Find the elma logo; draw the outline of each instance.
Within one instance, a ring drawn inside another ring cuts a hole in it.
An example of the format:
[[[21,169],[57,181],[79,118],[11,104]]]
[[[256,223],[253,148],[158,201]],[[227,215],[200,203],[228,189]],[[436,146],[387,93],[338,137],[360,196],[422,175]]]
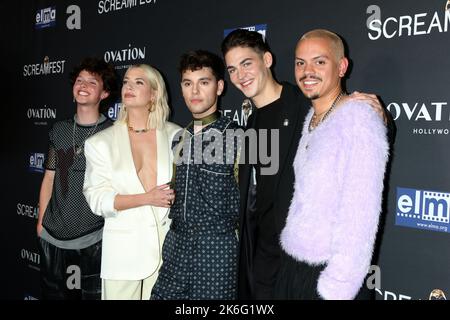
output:
[[[122,104],[120,103],[115,103],[114,105],[109,108],[107,114],[108,118],[109,118],[114,121],[118,119],[117,118],[119,114],[120,109]]]
[[[396,225],[433,231],[449,232],[449,223],[450,193],[420,190],[397,187],[397,200]]]
[[[53,6],[52,7],[48,7],[43,9],[38,10],[36,14],[36,20],[35,27],[36,29],[40,29],[50,27],[52,27],[56,25],[56,8],[57,7]]]
[[[255,31],[261,34],[262,34],[264,40],[266,36],[267,26],[267,24],[259,24],[257,25],[249,26],[245,27],[233,28],[224,30],[224,36],[225,38],[228,34],[237,29],[245,29],[251,31]]]
[[[44,167],[45,155],[42,153],[31,153],[29,157],[29,170],[30,172],[34,172],[43,173],[44,171]]]

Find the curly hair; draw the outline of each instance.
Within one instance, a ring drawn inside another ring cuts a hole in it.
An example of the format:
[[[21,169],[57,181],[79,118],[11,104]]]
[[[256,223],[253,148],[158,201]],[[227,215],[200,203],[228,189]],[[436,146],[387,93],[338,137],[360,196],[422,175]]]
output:
[[[107,63],[102,59],[95,57],[87,57],[82,60],[78,65],[74,67],[70,74],[70,80],[72,87],[75,82],[81,71],[86,71],[93,74],[100,76],[103,82],[103,89],[108,92],[109,92],[110,96],[106,100],[110,100],[115,99],[118,93],[118,78],[114,68],[111,64]]]

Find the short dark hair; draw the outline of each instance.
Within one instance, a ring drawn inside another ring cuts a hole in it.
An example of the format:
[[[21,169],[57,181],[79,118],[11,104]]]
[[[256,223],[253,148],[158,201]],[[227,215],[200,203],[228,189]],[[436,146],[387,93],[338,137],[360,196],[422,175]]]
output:
[[[85,70],[90,73],[99,75],[102,79],[103,83],[103,89],[111,94],[111,93],[115,93],[118,89],[117,76],[114,68],[111,64],[107,63],[102,59],[95,57],[87,57],[82,60],[78,65],[74,67],[70,74],[70,79],[72,87],[75,82],[81,71]]]
[[[246,47],[250,48],[254,50],[259,54],[263,54],[266,52],[271,52],[270,48],[263,38],[261,34],[255,31],[251,31],[244,29],[236,29],[227,35],[223,41],[221,47],[222,53],[224,57],[228,51],[236,47]]]
[[[217,80],[223,80],[224,78],[225,69],[223,61],[219,56],[215,54],[205,50],[193,50],[185,53],[181,56],[178,69],[181,76],[186,70],[195,71],[205,67],[211,68],[213,74]]]

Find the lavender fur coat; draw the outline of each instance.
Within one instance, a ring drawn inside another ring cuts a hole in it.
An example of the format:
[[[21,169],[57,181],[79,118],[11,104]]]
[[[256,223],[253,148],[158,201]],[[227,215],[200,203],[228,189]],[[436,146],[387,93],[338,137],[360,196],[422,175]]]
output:
[[[380,215],[385,167],[388,157],[388,146],[385,127],[380,116],[369,106],[363,103],[350,101],[340,106],[330,114],[328,118],[310,133],[307,128],[313,113],[312,108],[305,120],[302,136],[294,162],[295,180],[295,189],[286,223],[281,235],[281,244],[283,249],[297,260],[306,262],[311,265],[327,264],[319,277],[317,291],[323,299],[354,299],[362,285],[369,268]]]

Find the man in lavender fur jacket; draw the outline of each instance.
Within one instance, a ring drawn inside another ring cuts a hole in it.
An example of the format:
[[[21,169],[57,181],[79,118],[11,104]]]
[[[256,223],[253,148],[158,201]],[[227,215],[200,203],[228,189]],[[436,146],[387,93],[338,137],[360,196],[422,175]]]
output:
[[[312,100],[312,107],[306,118],[294,163],[295,179],[294,193],[285,226],[280,237],[282,249],[293,259],[282,266],[277,286],[278,295],[286,298],[309,299],[354,299],[362,287],[370,265],[381,208],[384,175],[389,149],[386,134],[386,128],[382,120],[370,106],[362,102],[350,101],[339,103],[340,98],[344,95],[341,82],[348,68],[348,61],[344,55],[344,47],[340,37],[330,31],[318,29],[306,33],[298,42],[295,54],[295,73],[297,84],[306,97]]]

